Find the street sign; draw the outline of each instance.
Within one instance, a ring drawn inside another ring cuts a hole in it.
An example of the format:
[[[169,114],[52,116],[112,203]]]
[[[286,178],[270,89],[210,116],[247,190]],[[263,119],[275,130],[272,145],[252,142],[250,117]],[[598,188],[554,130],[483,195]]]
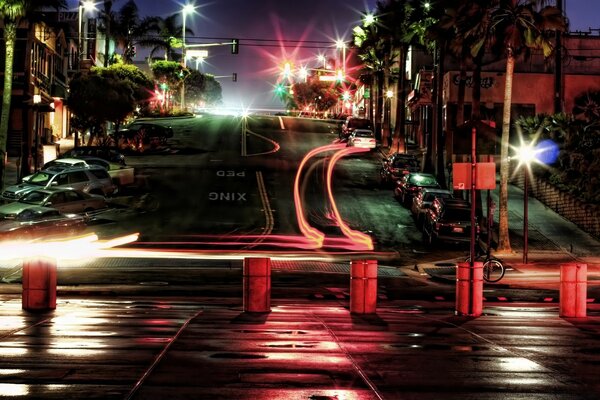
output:
[[[186,56],[190,58],[207,58],[208,56],[208,50],[201,50],[193,49],[189,49],[187,50],[186,51]]]
[[[475,190],[482,190],[489,189],[491,190],[496,188],[496,178],[495,163],[491,162],[481,162],[476,164],[476,175]],[[453,189],[458,190],[471,190],[471,173],[472,163],[452,163]]]

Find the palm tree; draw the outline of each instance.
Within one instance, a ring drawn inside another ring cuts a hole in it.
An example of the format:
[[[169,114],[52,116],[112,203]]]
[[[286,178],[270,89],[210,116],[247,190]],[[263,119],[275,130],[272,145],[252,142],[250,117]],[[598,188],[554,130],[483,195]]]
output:
[[[152,47],[149,58],[152,59],[155,53],[160,51],[164,51],[164,60],[172,60],[182,57],[173,50],[182,48],[183,29],[183,25],[178,23],[182,17],[180,13],[176,13],[165,18],[158,17],[156,21],[155,30],[159,36],[155,37],[149,38],[141,42],[142,45],[148,47]],[[186,27],[186,35],[193,35],[194,34],[192,30]]]
[[[387,40],[386,36],[381,34],[378,19],[374,17],[374,21],[370,22],[365,21],[362,26],[358,26],[353,29],[353,42],[358,51],[358,55],[375,80],[375,93],[369,94],[376,100],[375,111],[375,115],[373,123],[376,131],[376,135],[380,140],[381,130],[384,85],[387,81],[388,73],[390,67],[395,57],[392,53],[391,42]]]
[[[509,148],[512,90],[515,59],[520,56],[528,57],[531,49],[542,49],[544,57],[549,57],[553,51],[554,32],[559,31],[564,32],[567,27],[566,19],[558,8],[551,6],[542,7],[544,2],[540,0],[498,0],[496,6],[492,9],[490,27],[492,34],[492,47],[503,49],[507,58],[506,65],[504,103],[501,143],[501,149],[499,219],[499,236],[498,251],[505,252],[511,252],[508,227],[508,206]]]
[[[4,0],[0,2],[0,17],[4,20],[3,38],[5,45],[5,59],[4,78],[2,102],[2,110],[0,114],[0,189],[3,185],[4,181],[4,162],[6,155],[6,150],[12,94],[13,72],[15,45],[17,38],[17,29],[22,20],[31,20],[34,16],[34,12],[46,8],[65,8],[66,4],[64,0]]]
[[[152,17],[140,18],[138,8],[134,0],[130,0],[122,6],[117,14],[109,13],[104,15],[105,20],[103,23],[105,29],[110,26],[110,36],[117,41],[117,46],[122,50],[122,57],[124,62],[131,63],[136,53],[136,45],[144,46],[146,40],[149,33],[157,31],[157,17]]]
[[[404,126],[404,122],[406,118],[405,99],[406,72],[405,67],[409,45],[413,42],[412,37],[408,35],[408,15],[411,11],[411,6],[407,2],[400,0],[388,0],[384,3],[380,2],[377,4],[381,20],[381,25],[387,33],[388,39],[391,43],[391,48],[397,50],[398,70],[397,74],[398,80],[396,87],[395,97],[397,102],[396,113],[396,124],[394,128],[392,143],[390,151],[404,152],[406,150]]]

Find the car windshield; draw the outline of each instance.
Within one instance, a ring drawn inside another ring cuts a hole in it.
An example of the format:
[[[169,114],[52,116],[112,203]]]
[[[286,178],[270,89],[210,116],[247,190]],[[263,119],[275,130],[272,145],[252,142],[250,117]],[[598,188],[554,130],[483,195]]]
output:
[[[356,131],[355,134],[356,137],[365,138],[372,138],[373,136],[372,132],[368,131],[360,130],[362,131]]]
[[[452,195],[448,193],[433,193],[429,192],[424,194],[424,201],[431,202],[436,198],[443,198],[443,199],[452,197]]]
[[[27,181],[28,184],[30,184],[42,186],[46,186],[52,179],[55,175],[56,174],[46,171],[41,171],[32,175]]]
[[[395,159],[393,163],[393,167],[396,168],[402,168],[419,167],[419,164],[417,160],[413,159],[405,159],[399,158],[401,159]]]
[[[470,221],[471,218],[470,209],[466,208],[457,208],[449,207],[444,210],[443,219],[447,221]]]
[[[370,129],[371,127],[371,122],[368,120],[364,120],[354,119],[349,121],[349,127],[357,129]]]
[[[19,201],[23,203],[39,205],[42,204],[48,195],[48,194],[41,191],[39,191],[35,190],[23,196]]]
[[[422,186],[426,186],[437,185],[437,181],[434,176],[422,175],[411,175],[409,181],[412,184]]]

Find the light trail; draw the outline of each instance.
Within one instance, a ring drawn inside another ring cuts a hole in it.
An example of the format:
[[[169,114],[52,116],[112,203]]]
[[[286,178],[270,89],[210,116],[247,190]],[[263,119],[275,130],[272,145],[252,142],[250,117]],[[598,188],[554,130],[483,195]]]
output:
[[[139,236],[138,233],[128,235],[119,237],[108,240],[99,240],[97,234],[91,234],[74,238],[63,238],[52,241],[36,242],[13,241],[0,243],[0,260],[4,260],[21,259],[31,257],[50,257],[60,260],[69,260],[86,259],[102,257],[102,253],[116,246],[120,246],[137,241]]]
[[[300,181],[303,169],[309,159],[318,154],[329,151],[338,150],[346,146],[343,144],[331,144],[315,148],[305,155],[300,164],[297,171],[294,183],[294,203],[296,211],[297,221],[302,234],[318,248],[322,247],[325,236],[322,232],[311,226],[307,221],[304,215],[304,211],[300,194]]]
[[[347,155],[367,151],[370,149],[353,147],[345,147],[334,154],[329,163],[327,170],[326,180],[327,184],[327,192],[335,219],[342,232],[352,243],[356,244],[358,248],[363,248],[367,250],[373,250],[374,246],[371,237],[361,232],[351,229],[342,218],[337,207],[334,197],[332,187],[332,177],[334,168],[338,160]]]

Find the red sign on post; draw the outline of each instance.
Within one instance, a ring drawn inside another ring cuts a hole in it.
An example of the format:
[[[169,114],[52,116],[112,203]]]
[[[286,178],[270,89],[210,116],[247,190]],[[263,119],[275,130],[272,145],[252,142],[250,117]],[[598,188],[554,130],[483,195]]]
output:
[[[482,190],[489,189],[491,190],[496,188],[496,179],[495,162],[480,162],[476,164],[476,175],[475,190]],[[453,163],[453,189],[458,190],[471,190],[471,173],[472,163]]]

